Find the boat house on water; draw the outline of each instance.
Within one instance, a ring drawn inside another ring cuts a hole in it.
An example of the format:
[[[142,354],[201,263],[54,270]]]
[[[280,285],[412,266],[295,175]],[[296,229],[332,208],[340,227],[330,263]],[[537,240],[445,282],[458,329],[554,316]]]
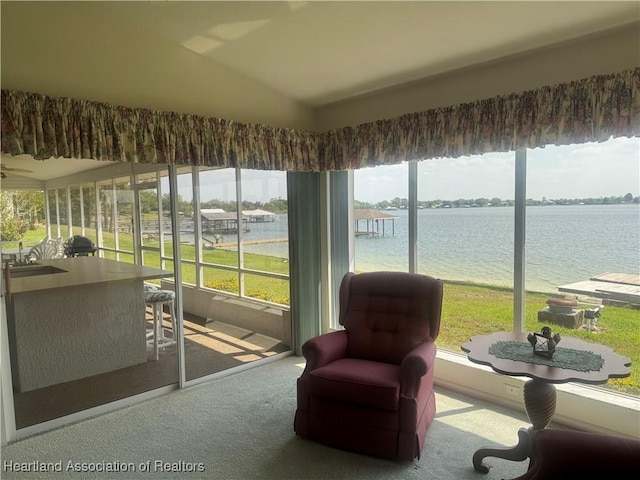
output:
[[[356,236],[376,236],[380,235],[380,228],[382,231],[382,236],[386,235],[385,224],[388,220],[391,224],[391,235],[395,234],[395,223],[396,216],[374,209],[355,209],[353,214],[355,226],[354,230]],[[365,228],[364,230],[360,229],[362,224]]]
[[[204,233],[223,234],[238,233],[238,220],[236,212],[226,212],[221,209],[201,209],[200,212],[202,224],[202,230]],[[248,221],[244,213],[241,217],[243,231],[246,232],[248,231],[247,225]]]
[[[274,222],[276,218],[276,214],[265,210],[259,209],[255,209],[253,210],[243,210],[242,213],[247,219],[248,222],[251,223]]]

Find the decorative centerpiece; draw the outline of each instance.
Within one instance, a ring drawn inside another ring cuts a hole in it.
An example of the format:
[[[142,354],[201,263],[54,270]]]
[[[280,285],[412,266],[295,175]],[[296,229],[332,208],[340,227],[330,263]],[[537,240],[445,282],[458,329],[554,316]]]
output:
[[[551,359],[555,351],[556,345],[560,342],[561,338],[559,334],[552,335],[551,327],[545,326],[541,329],[541,333],[530,333],[527,337],[533,348],[533,354]]]

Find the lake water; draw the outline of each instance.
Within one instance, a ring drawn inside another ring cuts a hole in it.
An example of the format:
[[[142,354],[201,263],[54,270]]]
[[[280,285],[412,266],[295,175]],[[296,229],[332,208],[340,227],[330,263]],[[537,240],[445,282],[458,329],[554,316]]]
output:
[[[584,280],[605,272],[640,273],[640,205],[584,205],[531,207],[527,208],[526,266],[526,290],[557,293],[557,286]],[[510,207],[494,207],[490,208],[438,209],[418,210],[418,245],[419,271],[447,280],[469,281],[505,286],[513,286],[513,269],[514,209]],[[379,269],[408,270],[408,231],[407,210],[390,211],[395,217],[392,235],[390,222],[386,221],[384,237],[359,237],[355,239],[356,271],[367,271]],[[245,234],[246,241],[267,238],[287,238],[287,215],[279,215],[275,222],[249,224],[250,231]],[[245,252],[288,257],[288,242],[267,244],[245,245]]]
[[[557,292],[557,286],[583,280],[605,272],[640,273],[640,205],[585,206],[587,205],[563,206],[527,207],[525,258],[526,289],[532,291]],[[436,209],[418,210],[418,271],[449,280],[472,281],[494,285],[513,286],[514,209],[509,207],[493,208]],[[408,268],[407,226],[407,211],[395,211],[395,235],[382,238],[360,238],[356,240],[356,269],[369,271],[372,264],[382,268]]]

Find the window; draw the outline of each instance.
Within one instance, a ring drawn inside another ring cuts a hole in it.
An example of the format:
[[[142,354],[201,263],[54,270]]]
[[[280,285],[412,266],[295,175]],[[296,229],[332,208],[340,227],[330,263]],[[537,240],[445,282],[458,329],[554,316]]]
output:
[[[530,300],[528,328],[539,328],[547,324],[560,334],[578,337],[584,340],[609,345],[616,353],[632,358],[631,377],[624,379],[610,379],[605,388],[640,395],[640,357],[638,353],[640,344],[639,313],[626,302],[632,296],[618,291],[630,292],[630,287],[608,282],[592,289],[582,283],[606,273],[638,275],[640,266],[640,166],[638,160],[640,152],[640,138],[618,138],[606,142],[535,149],[527,152],[526,287],[528,292],[544,292],[540,295],[528,294]],[[550,296],[559,294],[578,300],[579,304],[572,314],[554,317],[548,314],[546,302]],[[609,299],[605,299],[597,290],[608,291]]]
[[[82,185],[82,214],[83,216],[81,225],[82,227],[82,235],[92,238],[95,243],[98,244],[97,238],[98,230],[98,219],[96,199],[96,188],[94,184]]]
[[[241,291],[244,296],[280,304],[289,304],[288,231],[287,209],[286,172],[274,171],[241,170],[242,217],[246,227],[241,230],[239,235],[242,252],[241,259],[243,268],[249,273],[241,273]]]
[[[177,197],[177,214],[180,237],[182,284],[197,285],[196,253],[197,247],[195,241],[196,236],[195,229],[195,222],[193,196],[193,182],[192,169],[183,167],[178,169],[177,174],[177,184],[178,188]],[[173,249],[173,243],[167,247]],[[167,207],[166,211],[171,211]],[[170,241],[173,237],[168,237]],[[197,253],[201,253],[201,248]]]
[[[408,171],[406,162],[398,165],[382,166],[354,171],[354,197],[355,267],[356,271],[393,270],[408,271]]]
[[[527,152],[527,166],[524,324],[527,331],[541,331],[545,318],[538,319],[550,296],[576,295],[558,290],[564,284],[582,281],[606,272],[638,275],[640,263],[639,138],[623,138],[601,143],[544,148]],[[472,335],[514,328],[514,288],[515,164],[515,153],[490,153],[479,156],[428,160],[417,163],[416,231],[417,271],[441,278],[445,281],[443,320],[438,346],[459,353],[461,344]],[[409,237],[406,218],[411,216],[407,184],[412,175],[405,165],[394,165],[354,171],[354,212],[363,207],[396,216],[393,235],[365,228],[354,221],[356,271],[379,269],[407,270]],[[609,345],[617,352],[632,359],[632,376],[626,379],[609,380],[607,388],[636,395],[640,392],[638,311],[627,304],[614,302],[601,309],[593,330],[585,323],[571,328],[561,325],[551,325],[558,333]],[[591,298],[578,294],[579,309],[589,309],[604,302],[602,297]]]
[[[200,204],[193,207],[200,212],[200,242],[202,246],[203,286],[235,295],[281,304],[289,304],[288,261],[288,234],[286,184],[286,172],[278,172],[226,169],[200,170],[198,180]]]
[[[237,269],[239,262],[237,251],[237,238],[239,228],[246,228],[246,224],[238,222],[236,184],[236,174],[235,169],[219,169],[217,170],[204,170],[199,173],[199,185],[200,207],[195,211],[199,212],[201,225],[201,243],[203,247],[202,257],[203,269],[203,281],[202,286],[239,296]]]
[[[48,236],[54,238],[60,237],[60,225],[58,213],[58,197],[56,189],[51,189],[46,191],[46,196],[47,210],[49,222],[49,229]]]
[[[448,280],[473,284],[486,284],[513,289],[513,215],[514,153],[428,160],[418,163],[418,206],[417,219],[418,271]]]
[[[100,246],[103,250],[112,252],[115,250],[116,224],[116,197],[113,185],[113,180],[109,180],[98,183],[101,220],[101,230],[102,242]]]

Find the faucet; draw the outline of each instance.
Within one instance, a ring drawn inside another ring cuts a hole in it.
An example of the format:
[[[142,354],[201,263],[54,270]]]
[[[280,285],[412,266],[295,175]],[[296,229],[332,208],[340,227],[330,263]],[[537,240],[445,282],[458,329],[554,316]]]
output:
[[[23,245],[21,240],[19,243],[19,255],[18,262],[21,263],[23,262]]]

